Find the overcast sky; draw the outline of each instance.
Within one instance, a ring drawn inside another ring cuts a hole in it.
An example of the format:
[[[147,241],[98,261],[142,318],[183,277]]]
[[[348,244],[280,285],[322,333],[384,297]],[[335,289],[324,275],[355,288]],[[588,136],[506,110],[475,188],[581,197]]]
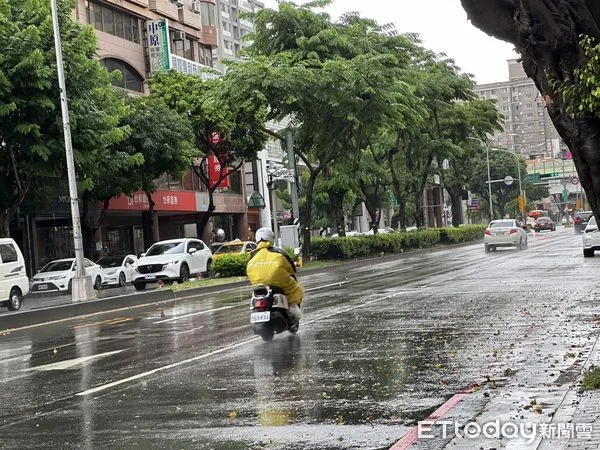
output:
[[[327,11],[335,18],[346,11],[358,11],[362,16],[372,18],[383,24],[390,22],[395,24],[399,32],[416,32],[421,36],[424,46],[432,50],[445,53],[456,61],[463,71],[474,75],[477,83],[482,84],[508,80],[508,70],[506,60],[517,57],[512,45],[490,37],[473,26],[468,20],[459,0],[337,0]],[[276,7],[276,0],[264,0],[266,7]],[[301,0],[296,0],[297,3],[305,3]]]

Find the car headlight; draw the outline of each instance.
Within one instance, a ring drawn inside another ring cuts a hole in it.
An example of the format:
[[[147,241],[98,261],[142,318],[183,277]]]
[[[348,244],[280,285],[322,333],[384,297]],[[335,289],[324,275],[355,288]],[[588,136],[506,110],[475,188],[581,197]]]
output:
[[[56,276],[50,277],[49,276],[48,281],[52,281],[59,280],[63,279],[67,277],[66,275],[61,275],[63,276]]]
[[[173,261],[172,261],[163,265],[163,270],[167,269],[168,267],[177,265],[180,262],[177,260]]]
[[[107,272],[106,273],[107,276],[115,275],[117,272],[117,270],[115,269]]]

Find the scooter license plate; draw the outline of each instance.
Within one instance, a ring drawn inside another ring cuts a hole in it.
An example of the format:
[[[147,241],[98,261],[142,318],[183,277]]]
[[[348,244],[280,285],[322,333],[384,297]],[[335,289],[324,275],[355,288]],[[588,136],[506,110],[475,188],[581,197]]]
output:
[[[269,322],[270,320],[270,311],[265,311],[267,312],[259,312],[251,313],[251,317],[250,320],[252,324]]]

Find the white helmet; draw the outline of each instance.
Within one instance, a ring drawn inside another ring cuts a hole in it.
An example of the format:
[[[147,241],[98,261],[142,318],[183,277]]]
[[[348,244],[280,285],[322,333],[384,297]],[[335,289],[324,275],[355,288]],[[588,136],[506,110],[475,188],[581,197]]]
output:
[[[269,228],[268,227],[264,227],[257,230],[255,235],[255,239],[258,244],[262,241],[267,241],[273,243],[274,241],[274,235],[273,231]]]

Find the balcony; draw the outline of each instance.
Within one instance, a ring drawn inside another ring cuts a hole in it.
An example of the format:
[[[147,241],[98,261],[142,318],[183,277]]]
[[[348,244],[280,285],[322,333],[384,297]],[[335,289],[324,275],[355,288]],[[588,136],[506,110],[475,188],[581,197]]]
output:
[[[252,12],[253,11],[252,6],[247,0],[241,0],[239,3],[240,10],[241,9],[250,12]]]
[[[222,33],[223,33],[224,36],[228,37],[232,37],[232,35],[231,31],[230,31],[223,29]]]
[[[240,19],[239,24],[247,27],[251,29],[253,28],[254,24],[250,21],[244,19]]]
[[[168,0],[149,0],[149,9],[165,17],[175,20],[179,20],[179,8]]]
[[[230,19],[230,14],[228,12],[221,10],[220,15],[221,13],[221,17],[226,19]]]
[[[221,74],[213,68],[204,65],[173,54],[170,54],[171,59],[170,64],[171,69],[181,73],[200,76],[204,80],[219,78]]]
[[[234,55],[232,54],[234,54],[232,49],[224,48],[223,50],[225,54],[232,56]]]
[[[184,6],[178,10],[179,14],[178,18],[180,23],[184,23],[184,24],[196,29],[201,30],[202,28],[202,24],[201,15],[194,12]]]
[[[202,44],[209,46],[215,47],[218,45],[217,32],[216,27],[208,26],[203,26],[201,30],[201,38],[200,40]]]

